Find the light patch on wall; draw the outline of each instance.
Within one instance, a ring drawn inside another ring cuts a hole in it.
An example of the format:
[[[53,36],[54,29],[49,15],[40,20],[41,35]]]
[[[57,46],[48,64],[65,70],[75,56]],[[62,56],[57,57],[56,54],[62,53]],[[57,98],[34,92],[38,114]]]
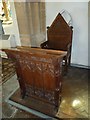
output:
[[[45,2],[89,2],[89,0],[45,0]]]

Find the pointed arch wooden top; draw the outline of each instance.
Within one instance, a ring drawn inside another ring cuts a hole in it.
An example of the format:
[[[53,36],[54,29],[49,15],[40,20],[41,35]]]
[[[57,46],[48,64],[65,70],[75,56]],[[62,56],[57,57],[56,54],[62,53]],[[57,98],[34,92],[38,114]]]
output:
[[[61,35],[59,34],[66,34],[63,32],[67,32],[65,33],[70,34],[71,30],[71,28],[64,19],[60,13],[58,13],[58,14],[52,23],[48,30],[49,32],[50,33],[57,34]]]
[[[47,37],[49,49],[50,48],[58,50],[56,49],[60,50],[59,49],[63,50],[67,50],[67,48],[68,44],[72,44],[72,35],[73,33],[72,26],[69,26],[60,13],[58,13],[58,14],[52,23],[50,27],[48,27],[47,32]]]

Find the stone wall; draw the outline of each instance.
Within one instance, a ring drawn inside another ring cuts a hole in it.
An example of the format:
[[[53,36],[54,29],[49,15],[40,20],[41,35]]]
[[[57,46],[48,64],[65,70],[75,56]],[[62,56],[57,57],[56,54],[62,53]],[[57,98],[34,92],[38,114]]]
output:
[[[18,23],[19,31],[20,33],[21,45],[31,46],[35,46],[35,47],[40,45],[40,43],[44,41],[46,36],[46,24],[45,20],[46,22],[45,11],[45,2],[15,2],[15,6],[17,19]]]

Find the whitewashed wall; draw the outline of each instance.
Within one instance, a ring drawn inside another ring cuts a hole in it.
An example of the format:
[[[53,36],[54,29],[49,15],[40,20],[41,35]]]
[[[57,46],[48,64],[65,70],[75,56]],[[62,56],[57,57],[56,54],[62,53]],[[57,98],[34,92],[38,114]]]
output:
[[[88,33],[90,33],[90,1],[89,0],[88,7]],[[90,34],[88,36],[88,63],[90,69]]]
[[[46,2],[46,24],[47,26],[50,25],[58,13],[59,12],[63,9],[67,10],[71,15],[73,20],[73,24],[74,30],[73,37],[72,52],[71,63],[79,65],[88,66],[88,2]]]
[[[19,31],[17,21],[16,13],[15,9],[14,2],[10,2],[10,4],[12,15],[13,24],[12,25],[10,28],[10,30],[7,30],[10,32],[8,33],[12,35],[12,33],[14,37],[13,38],[13,43],[12,43],[14,47],[14,43],[15,44],[18,46],[22,45],[21,44],[19,33]],[[11,30],[11,28],[12,28],[12,29]]]

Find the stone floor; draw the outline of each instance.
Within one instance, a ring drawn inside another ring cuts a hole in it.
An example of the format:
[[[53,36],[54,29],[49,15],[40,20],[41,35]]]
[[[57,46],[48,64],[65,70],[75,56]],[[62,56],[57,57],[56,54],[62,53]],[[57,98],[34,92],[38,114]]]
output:
[[[70,66],[67,76],[64,76],[63,79],[62,97],[62,101],[60,107],[60,111],[58,111],[57,116],[59,116],[59,118],[79,118],[83,119],[88,118],[89,113],[88,110],[89,109],[88,100],[88,70],[79,68],[71,67]],[[16,75],[13,76],[13,77],[3,84],[2,89],[2,117],[5,118],[37,118],[37,116],[31,114],[24,111],[20,110],[15,107],[10,105],[11,104],[6,103],[5,101],[9,94],[10,95],[18,86],[19,88],[18,81],[16,79]]]

